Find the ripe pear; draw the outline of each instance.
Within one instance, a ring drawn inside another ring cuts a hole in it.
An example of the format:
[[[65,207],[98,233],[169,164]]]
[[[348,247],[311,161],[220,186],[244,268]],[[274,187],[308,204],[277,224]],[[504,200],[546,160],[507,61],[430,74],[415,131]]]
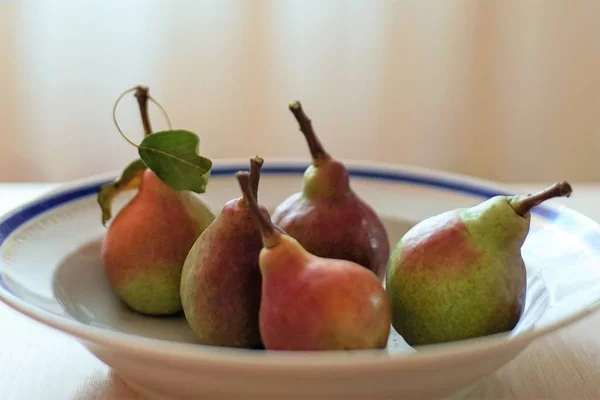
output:
[[[185,191],[179,192],[172,189],[163,182],[151,170],[145,170],[142,175],[139,190],[133,199],[121,209],[109,226],[102,244],[102,258],[109,283],[120,298],[134,310],[146,314],[155,315],[172,314],[181,311],[182,307],[179,292],[181,273],[186,256],[197,238],[207,228],[214,216],[202,201],[192,193]]]
[[[385,349],[390,331],[391,308],[389,300],[379,279],[372,271],[351,261],[318,257],[305,250],[299,242],[275,226],[259,205],[253,195],[248,174],[240,171],[237,175],[243,195],[249,200],[249,206],[262,238],[263,246],[258,259],[262,280],[261,301],[259,315],[259,327],[265,350],[310,350],[315,351],[330,350]]]
[[[136,160],[127,167],[120,178],[102,187],[99,192],[97,200],[102,210],[102,221],[105,225],[111,218],[111,202],[122,191],[138,189],[134,197],[122,208],[108,227],[102,243],[101,254],[107,279],[114,292],[133,310],[146,315],[165,315],[177,313],[182,310],[179,288],[182,268],[187,254],[197,238],[214,219],[214,215],[201,199],[192,192],[175,190],[166,184],[140,160]],[[147,134],[151,134],[147,111],[148,88],[139,87],[136,92],[142,116],[142,121]]]
[[[261,291],[261,275],[258,264],[258,259],[262,244],[260,233],[254,222],[248,206],[249,200],[244,196],[228,201],[212,223],[196,241],[186,259],[183,269],[180,292],[185,316],[190,326],[202,343],[211,345],[247,348],[255,348],[261,345],[261,340],[258,323]],[[252,195],[257,196],[260,170],[263,163],[262,157],[255,157],[251,162]],[[265,208],[260,211],[268,215]]]
[[[274,210],[272,218],[273,222],[295,239],[308,251],[320,257],[349,260],[363,266],[372,271],[382,280],[385,273],[385,269],[390,253],[390,247],[385,227],[374,210],[357,195],[351,187],[348,170],[342,162],[331,157],[323,148],[313,129],[311,120],[306,116],[300,103],[296,101],[289,106],[306,138],[312,157],[312,164],[305,171],[301,191],[288,197]]]
[[[392,303],[392,325],[409,345],[422,345],[455,341],[509,331],[515,327],[523,314],[526,292],[526,267],[520,251],[529,232],[531,215],[530,210],[545,200],[560,196],[570,196],[572,190],[568,182],[560,182],[536,194],[525,196],[495,196],[470,208],[462,208],[442,213],[424,220],[413,227],[401,238],[394,249],[387,268],[386,289]]]

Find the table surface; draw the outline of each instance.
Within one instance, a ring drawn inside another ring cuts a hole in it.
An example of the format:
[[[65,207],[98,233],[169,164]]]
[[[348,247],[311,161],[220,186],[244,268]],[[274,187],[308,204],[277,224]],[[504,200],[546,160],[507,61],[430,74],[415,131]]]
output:
[[[0,303],[0,391],[2,400],[89,400],[144,399],[130,390],[109,368],[89,353],[73,339],[66,335],[27,318]],[[506,399],[600,399],[600,313],[538,340],[511,362],[481,382],[466,398],[491,400]],[[55,184],[0,184],[0,214],[55,187]],[[574,184],[575,192],[571,198],[560,201],[600,222],[600,211],[595,200],[600,194],[600,184]],[[536,190],[544,184],[512,185],[517,190]]]

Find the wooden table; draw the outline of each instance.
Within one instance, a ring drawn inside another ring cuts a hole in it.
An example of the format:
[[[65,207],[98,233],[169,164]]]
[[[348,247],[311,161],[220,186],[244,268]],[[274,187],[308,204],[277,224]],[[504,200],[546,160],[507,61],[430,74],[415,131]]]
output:
[[[107,366],[95,358],[73,339],[17,313],[0,302],[0,400],[112,400],[143,399],[128,388]],[[544,399],[600,399],[600,314],[596,314],[574,325],[538,340],[519,356],[496,373],[484,380],[468,395],[467,399],[484,399],[488,400],[509,399],[537,400]],[[0,212],[4,212],[55,187],[53,184],[0,184]],[[597,205],[600,194],[600,185],[574,184],[575,193],[571,198],[560,201],[600,221],[600,209]],[[518,189],[534,190],[546,184],[514,185]]]

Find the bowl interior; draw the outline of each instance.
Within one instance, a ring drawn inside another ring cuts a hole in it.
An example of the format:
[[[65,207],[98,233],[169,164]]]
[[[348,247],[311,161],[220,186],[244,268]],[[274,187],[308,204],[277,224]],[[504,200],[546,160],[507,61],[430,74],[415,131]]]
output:
[[[104,276],[100,256],[100,244],[105,230],[100,221],[100,212],[95,200],[95,191],[106,179],[99,179],[73,185],[29,205],[0,222],[0,231],[7,232],[0,248],[0,289],[46,313],[101,329],[174,342],[197,343],[183,316],[152,318],[134,313],[121,303],[112,292]],[[538,209],[532,218],[531,231],[522,250],[529,274],[525,312],[515,330],[505,333],[509,337],[556,322],[596,303],[600,297],[600,262],[596,244],[600,243],[597,225],[565,208],[545,206]],[[352,165],[353,186],[360,196],[376,210],[386,225],[392,247],[409,228],[422,219],[450,209],[473,205],[502,190],[484,183],[442,175],[406,170],[399,168],[369,167]],[[300,188],[304,165],[281,164],[269,166],[265,165],[261,180],[260,201],[271,210],[286,197]],[[239,196],[237,184],[232,174],[246,165],[216,165],[208,192],[201,196],[216,213],[227,200]],[[387,350],[394,353],[414,352],[393,329]],[[114,214],[131,198],[132,192],[119,197],[115,203]]]

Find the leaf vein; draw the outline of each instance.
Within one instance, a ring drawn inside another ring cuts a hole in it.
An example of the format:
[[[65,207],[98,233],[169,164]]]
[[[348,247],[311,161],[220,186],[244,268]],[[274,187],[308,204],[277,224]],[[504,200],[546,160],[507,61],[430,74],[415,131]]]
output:
[[[173,159],[178,160],[193,167],[201,168],[201,167],[193,163],[181,158],[177,157],[174,156],[168,153],[158,149],[151,147],[144,146],[140,146],[139,149],[142,149],[148,151],[154,151],[161,154]]]

